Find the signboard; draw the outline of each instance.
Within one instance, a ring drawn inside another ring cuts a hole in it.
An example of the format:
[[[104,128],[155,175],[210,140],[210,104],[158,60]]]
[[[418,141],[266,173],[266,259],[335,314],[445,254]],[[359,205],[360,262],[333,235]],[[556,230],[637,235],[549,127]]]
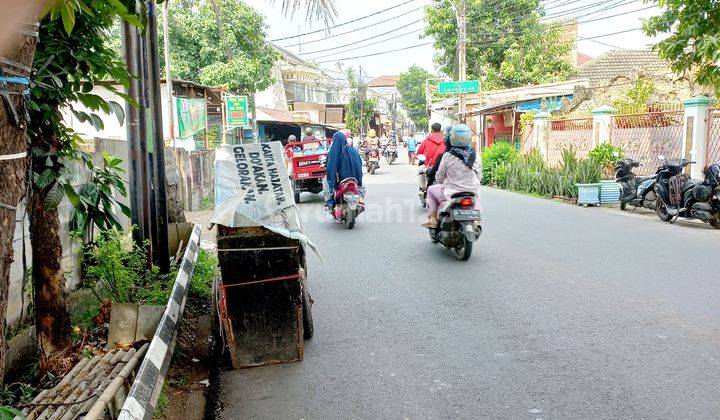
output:
[[[480,82],[477,80],[472,80],[468,81],[458,81],[440,82],[438,85],[438,93],[442,94],[463,93],[475,93],[479,92],[480,88]]]
[[[236,145],[224,145],[215,150],[216,207],[210,219],[211,223],[232,227],[264,226],[274,232],[299,241],[315,250],[314,246],[301,229],[298,213],[293,197],[293,192],[287,170],[285,166],[282,146],[280,142],[267,142]]]
[[[226,118],[226,125],[231,127],[244,126],[249,126],[250,122],[248,98],[247,96],[231,96],[225,96]]]
[[[207,111],[206,103],[204,99],[185,98],[175,97],[178,133],[178,138],[182,139],[191,137],[194,133],[206,129]]]

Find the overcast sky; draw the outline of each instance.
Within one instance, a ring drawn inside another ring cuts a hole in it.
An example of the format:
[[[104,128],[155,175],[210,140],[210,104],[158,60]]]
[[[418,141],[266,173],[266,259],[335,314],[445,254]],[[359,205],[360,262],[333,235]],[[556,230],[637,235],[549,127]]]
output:
[[[265,16],[269,38],[274,39],[293,36],[293,38],[274,42],[307,59],[316,59],[324,69],[337,70],[338,62],[345,66],[363,66],[363,71],[372,76],[400,73],[412,64],[416,64],[434,72],[433,57],[434,50],[431,45],[363,58],[351,58],[357,56],[398,49],[431,42],[430,38],[419,38],[424,26],[422,6],[428,4],[428,0],[412,0],[401,6],[378,14],[358,22],[346,24],[330,30],[329,34],[323,31],[298,38],[298,34],[324,29],[324,24],[320,22],[307,23],[302,10],[294,16],[286,16],[280,10],[280,0],[244,0]],[[640,31],[626,32],[620,34],[601,37],[597,36],[638,28],[641,24],[640,19],[659,13],[655,8],[637,11],[649,7],[640,0],[547,0],[547,14],[556,18],[574,16],[579,18],[578,50],[593,57],[616,47],[631,49],[646,48],[652,41]],[[341,24],[408,1],[404,0],[334,0],[339,13],[333,25]],[[582,21],[620,14],[624,15],[586,23]],[[396,29],[396,31],[385,35],[380,34]],[[589,37],[598,37],[591,40],[581,40]],[[323,51],[334,47],[343,47],[327,51]],[[467,30],[473,30],[471,22]]]

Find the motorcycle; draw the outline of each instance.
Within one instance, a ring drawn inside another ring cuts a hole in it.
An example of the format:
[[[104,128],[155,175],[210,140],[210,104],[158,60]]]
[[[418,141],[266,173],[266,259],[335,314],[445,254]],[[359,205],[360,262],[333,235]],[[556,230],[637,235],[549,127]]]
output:
[[[369,174],[374,175],[376,170],[380,167],[379,161],[380,159],[380,155],[379,150],[376,148],[370,150],[367,154],[366,165],[366,169]]]
[[[656,195],[655,197],[654,186],[657,175],[647,176],[637,176],[633,173],[633,169],[641,166],[640,162],[630,159],[626,159],[615,162],[615,182],[619,184],[621,188],[620,205],[620,210],[626,210],[627,205],[629,204],[635,207],[642,207],[650,209],[655,209]]]
[[[473,208],[476,198],[474,193],[468,192],[459,192],[452,195],[449,200],[442,204],[438,210],[438,217],[440,221],[438,228],[429,228],[430,238],[433,243],[440,243],[448,249],[453,251],[454,256],[459,260],[465,261],[471,256],[473,244],[480,237],[482,230],[479,222],[481,218],[480,211]]]
[[[385,158],[388,163],[388,164],[392,164],[398,157],[397,149],[397,145],[390,144],[384,149],[383,154]]]
[[[663,221],[670,221],[679,217],[701,220],[708,223],[715,229],[720,229],[720,168],[720,163],[714,163],[707,166],[703,169],[704,180],[694,180],[689,178],[683,173],[683,169],[694,162],[683,159],[673,160],[667,160],[662,154],[659,159],[665,161],[658,172],[658,179],[655,185],[655,192],[658,198],[655,210],[659,218]]]
[[[363,212],[365,208],[362,193],[357,181],[355,178],[347,178],[338,183],[335,193],[335,205],[331,212],[334,218],[348,229],[353,229],[358,215]]]
[[[426,160],[426,156],[421,154],[416,156],[417,161],[419,166],[418,177],[418,189],[419,187],[418,195],[420,203],[423,208],[426,207],[427,187],[427,182],[428,182],[426,173],[427,169],[424,165],[424,163]]]

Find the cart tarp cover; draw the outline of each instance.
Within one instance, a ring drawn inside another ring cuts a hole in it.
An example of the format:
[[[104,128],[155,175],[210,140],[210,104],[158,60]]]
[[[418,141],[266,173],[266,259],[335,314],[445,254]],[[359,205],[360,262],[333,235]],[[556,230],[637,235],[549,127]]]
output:
[[[292,239],[298,240],[304,245],[308,245],[317,253],[315,246],[304,233],[301,228],[297,208],[294,202],[292,189],[284,162],[282,146],[280,142],[261,143],[234,145],[224,145],[216,150],[215,156],[216,206],[209,222],[229,227],[240,227],[263,226],[272,231]]]

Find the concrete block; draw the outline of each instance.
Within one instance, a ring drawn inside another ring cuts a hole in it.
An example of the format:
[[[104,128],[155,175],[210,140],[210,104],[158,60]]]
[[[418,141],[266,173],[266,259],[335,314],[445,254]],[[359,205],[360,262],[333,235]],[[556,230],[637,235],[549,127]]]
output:
[[[152,339],[164,312],[165,308],[164,306],[147,305],[140,305],[138,310],[137,321],[137,326],[134,341],[146,340],[150,341]]]
[[[134,342],[136,331],[139,309],[139,305],[133,304],[112,303],[109,329],[108,340],[108,350],[116,348],[118,344],[129,343]]]

